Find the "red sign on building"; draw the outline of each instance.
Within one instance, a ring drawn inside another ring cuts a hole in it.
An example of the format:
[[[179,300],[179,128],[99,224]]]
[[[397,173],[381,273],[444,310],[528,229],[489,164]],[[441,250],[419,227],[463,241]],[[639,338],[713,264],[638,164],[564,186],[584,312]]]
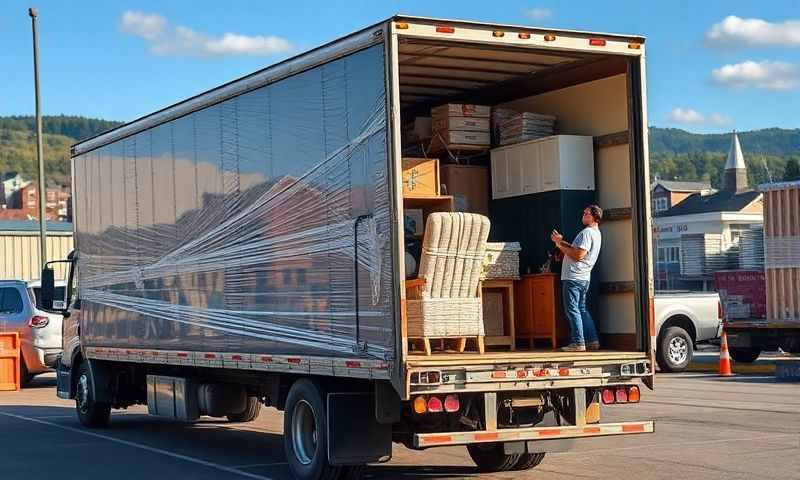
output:
[[[764,271],[756,270],[731,270],[729,271],[719,271],[715,273],[715,283],[723,305],[725,317],[730,319],[766,318],[766,280]]]

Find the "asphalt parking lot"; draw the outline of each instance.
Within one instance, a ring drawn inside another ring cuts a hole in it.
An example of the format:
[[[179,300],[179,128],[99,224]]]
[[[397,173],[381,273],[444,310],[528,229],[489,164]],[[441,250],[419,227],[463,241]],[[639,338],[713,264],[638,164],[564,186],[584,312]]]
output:
[[[548,455],[540,466],[531,471],[479,476],[464,449],[456,447],[415,452],[396,445],[392,461],[368,467],[366,478],[378,479],[530,478],[535,479],[621,478],[671,479],[678,478],[722,479],[797,478],[800,467],[800,384],[776,383],[773,377],[752,375],[721,378],[714,375],[691,373],[657,376],[655,392],[644,391],[642,404],[605,408],[603,421],[655,419],[656,434],[593,439],[573,451]],[[163,479],[289,479],[281,440],[282,414],[272,409],[264,409],[256,422],[236,425],[206,420],[189,426],[147,416],[142,406],[114,413],[111,428],[91,431],[82,428],[75,417],[73,403],[56,398],[53,375],[36,379],[32,387],[19,392],[0,392],[1,479],[84,479],[88,480]]]

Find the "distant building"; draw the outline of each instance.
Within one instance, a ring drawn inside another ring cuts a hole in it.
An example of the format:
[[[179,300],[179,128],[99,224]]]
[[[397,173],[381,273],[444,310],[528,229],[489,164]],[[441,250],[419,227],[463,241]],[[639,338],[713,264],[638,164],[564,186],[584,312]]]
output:
[[[0,278],[5,279],[31,280],[40,278],[40,266],[39,225],[38,221],[20,220],[0,220]],[[73,248],[73,241],[72,224],[65,222],[47,222],[47,252],[48,260],[64,260]],[[57,278],[64,278],[64,264],[56,264]]]
[[[38,218],[39,214],[39,199],[38,188],[34,182],[26,182],[12,194],[8,198],[7,212],[0,217],[8,219],[15,218]],[[60,188],[48,188],[46,191],[46,216],[48,220],[52,220],[71,221],[71,209],[70,194],[66,189]],[[20,212],[13,212],[10,210],[20,210]]]
[[[734,131],[725,167],[723,188],[717,192],[704,195],[699,192],[691,194],[670,208],[654,216],[654,235],[656,275],[656,288],[661,289],[713,289],[713,273],[718,270],[746,268],[753,259],[741,255],[742,239],[759,238],[751,232],[759,232],[763,225],[763,200],[760,192],[749,189],[746,166],[738,137]]]
[[[670,181],[657,179],[651,186],[651,191],[652,213],[656,215],[668,210],[682,201],[691,195],[697,193],[701,195],[706,195],[714,192],[709,182],[698,182]]]

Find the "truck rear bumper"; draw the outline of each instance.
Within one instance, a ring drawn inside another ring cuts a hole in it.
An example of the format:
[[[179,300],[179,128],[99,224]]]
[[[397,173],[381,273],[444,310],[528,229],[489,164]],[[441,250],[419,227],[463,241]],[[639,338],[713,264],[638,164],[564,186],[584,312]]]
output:
[[[413,447],[422,448],[480,443],[510,442],[527,441],[540,441],[545,442],[549,440],[596,437],[601,436],[652,433],[654,432],[654,421],[645,421],[643,422],[632,422],[584,425],[585,426],[540,427],[513,429],[505,429],[494,431],[478,431],[460,432],[415,434],[413,438]]]

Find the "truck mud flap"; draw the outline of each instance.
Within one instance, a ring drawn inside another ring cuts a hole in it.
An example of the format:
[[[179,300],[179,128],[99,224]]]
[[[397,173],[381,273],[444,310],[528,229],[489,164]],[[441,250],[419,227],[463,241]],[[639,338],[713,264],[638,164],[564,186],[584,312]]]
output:
[[[74,399],[75,395],[71,374],[71,369],[68,368],[61,363],[61,358],[59,357],[56,361],[57,389],[57,397],[63,399]]]
[[[654,422],[650,421],[640,422],[610,423],[579,426],[549,427],[542,427],[511,429],[502,429],[494,431],[480,431],[437,433],[415,434],[413,440],[414,448],[422,448],[480,443],[531,441],[541,441],[584,438],[613,435],[637,434],[654,432]]]
[[[391,458],[392,440],[392,424],[381,424],[377,422],[375,414],[375,397],[370,393],[330,393],[327,398],[328,460],[333,465],[352,465],[387,461]]]

